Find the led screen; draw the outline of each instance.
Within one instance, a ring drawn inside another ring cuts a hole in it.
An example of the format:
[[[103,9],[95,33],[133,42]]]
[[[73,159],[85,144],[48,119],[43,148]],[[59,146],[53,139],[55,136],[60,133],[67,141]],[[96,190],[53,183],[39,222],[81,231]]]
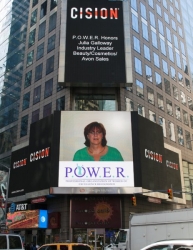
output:
[[[92,112],[87,111],[77,112],[66,111],[61,113],[60,149],[59,162],[59,176],[58,187],[134,187],[133,174],[133,154],[132,147],[131,124],[131,117],[129,112]],[[100,144],[100,136],[102,141],[105,138],[107,142],[106,146],[101,146],[100,148],[105,151],[100,154],[100,158],[96,159],[94,154],[88,150],[92,148],[91,146]],[[104,131],[99,134],[91,134],[91,130],[87,130],[93,122],[101,123],[106,132],[105,136]],[[88,139],[90,144],[89,146],[85,146],[85,140]],[[85,138],[84,131],[86,131],[86,136]]]
[[[65,82],[72,85],[78,83],[78,86],[91,84],[92,86],[100,83],[103,86],[115,86],[118,84],[126,82],[125,69],[124,33],[123,30],[123,10],[121,1],[95,0],[72,0],[68,0],[67,3],[66,51],[65,74]]]

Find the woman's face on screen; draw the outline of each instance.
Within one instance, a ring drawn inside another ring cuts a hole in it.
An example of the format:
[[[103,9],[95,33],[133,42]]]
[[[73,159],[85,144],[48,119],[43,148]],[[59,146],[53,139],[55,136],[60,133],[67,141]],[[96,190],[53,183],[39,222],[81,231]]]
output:
[[[96,127],[92,129],[91,130],[88,134],[87,136],[90,142],[90,144],[92,144],[96,145],[101,144],[103,136],[103,134],[101,130],[98,128]]]

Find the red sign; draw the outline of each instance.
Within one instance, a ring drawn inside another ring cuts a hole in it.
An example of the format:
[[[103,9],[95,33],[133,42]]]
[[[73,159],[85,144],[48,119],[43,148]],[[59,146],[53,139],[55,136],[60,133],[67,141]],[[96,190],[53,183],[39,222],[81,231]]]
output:
[[[42,203],[46,201],[46,197],[39,197],[35,199],[32,199],[31,202],[32,204],[37,203]]]

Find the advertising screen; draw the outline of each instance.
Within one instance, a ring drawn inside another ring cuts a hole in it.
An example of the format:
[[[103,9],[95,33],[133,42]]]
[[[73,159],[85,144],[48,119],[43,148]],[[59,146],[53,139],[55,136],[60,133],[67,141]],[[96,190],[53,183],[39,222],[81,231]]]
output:
[[[20,211],[12,213],[7,213],[7,226],[9,230],[14,229],[39,228],[47,228],[48,222],[48,215],[47,210],[29,210],[25,211]]]
[[[176,189],[175,196],[180,197],[182,197],[182,193],[179,193],[179,191],[182,191],[181,174],[180,167],[179,154],[176,152],[172,152],[174,151],[165,148],[164,167],[166,170],[166,175],[165,177],[167,188],[171,188],[172,187],[175,191]]]
[[[71,201],[71,214],[70,223],[72,228],[101,228],[102,226],[108,228],[121,228],[121,224],[120,197],[115,196],[111,197],[107,196],[91,196],[93,197],[87,196],[81,196],[77,197],[73,197]]]
[[[118,84],[126,82],[124,41],[123,22],[123,10],[121,1],[95,0],[72,0],[68,0],[67,3],[66,51],[65,68],[65,83],[69,83],[72,85],[78,84],[78,86],[86,84],[87,85],[101,84],[101,86],[117,86]]]
[[[66,111],[61,113],[60,149],[59,162],[59,176],[58,187],[63,187],[96,188],[103,187],[107,188],[130,187],[134,187],[133,166],[133,153],[132,146],[131,123],[131,117],[130,112],[101,112],[87,111],[77,112]]]
[[[27,166],[29,162],[29,146],[22,148],[12,152],[11,161],[10,175],[9,188],[9,192],[8,196],[10,197],[14,197],[24,195],[26,191],[26,182],[27,182],[26,178],[27,170]]]

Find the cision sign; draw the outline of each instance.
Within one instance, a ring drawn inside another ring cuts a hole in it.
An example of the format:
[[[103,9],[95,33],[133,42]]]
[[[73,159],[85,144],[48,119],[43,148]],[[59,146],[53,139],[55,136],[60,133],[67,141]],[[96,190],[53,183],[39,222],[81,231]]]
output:
[[[114,86],[118,84],[126,82],[125,69],[124,33],[123,28],[123,13],[122,2],[103,0],[93,1],[95,0],[90,0],[88,5],[88,0],[68,0],[67,5],[67,20],[66,43],[66,52],[65,75],[65,82],[73,85],[78,84],[91,84],[92,87],[95,84],[100,84],[103,86]]]

